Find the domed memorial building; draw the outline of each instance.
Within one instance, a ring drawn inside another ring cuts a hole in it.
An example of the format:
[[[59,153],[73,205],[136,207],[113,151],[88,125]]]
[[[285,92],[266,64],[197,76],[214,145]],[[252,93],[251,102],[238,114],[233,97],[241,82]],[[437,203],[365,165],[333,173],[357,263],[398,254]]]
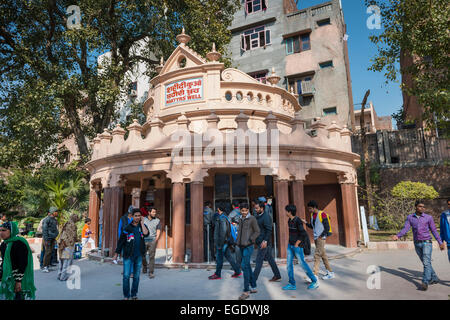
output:
[[[179,45],[166,62],[158,67],[159,74],[151,80],[151,87],[143,108],[148,121],[142,126],[136,120],[127,128],[129,136],[125,139],[126,131],[118,125],[112,132],[106,130],[94,139],[92,160],[86,165],[91,174],[91,186],[89,214],[94,231],[98,222],[101,193],[104,201],[102,250],[112,252],[117,246],[119,220],[131,204],[138,208],[148,201],[156,207],[163,231],[158,243],[158,248],[167,248],[172,248],[172,263],[183,263],[188,253],[190,263],[204,262],[203,223],[203,203],[209,200],[215,209],[221,203],[229,212],[233,200],[250,203],[252,199],[262,196],[273,196],[273,212],[278,257],[285,258],[288,241],[287,217],[284,208],[289,203],[296,204],[299,217],[305,218],[305,204],[313,199],[330,215],[333,234],[327,242],[355,248],[359,237],[356,189],[356,168],[359,164],[359,156],[351,152],[350,131],[333,123],[328,127],[318,119],[307,131],[298,113],[301,109],[297,96],[277,86],[280,79],[274,72],[267,78],[268,84],[263,84],[237,69],[225,69],[214,46],[205,59],[187,46],[190,39],[183,31],[177,38]]]

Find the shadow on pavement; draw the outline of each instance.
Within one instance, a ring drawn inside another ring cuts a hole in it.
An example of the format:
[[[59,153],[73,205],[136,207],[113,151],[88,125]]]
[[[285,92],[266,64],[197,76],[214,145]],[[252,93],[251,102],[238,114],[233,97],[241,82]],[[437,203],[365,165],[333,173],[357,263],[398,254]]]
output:
[[[382,266],[380,266],[380,270],[391,274],[395,276],[400,277],[414,284],[415,285],[417,290],[419,290],[421,282],[422,282],[423,273],[421,271],[413,270],[405,268],[399,268],[398,270],[394,269],[387,268]],[[439,284],[449,287],[450,287],[450,281],[446,281],[441,280],[440,279]]]

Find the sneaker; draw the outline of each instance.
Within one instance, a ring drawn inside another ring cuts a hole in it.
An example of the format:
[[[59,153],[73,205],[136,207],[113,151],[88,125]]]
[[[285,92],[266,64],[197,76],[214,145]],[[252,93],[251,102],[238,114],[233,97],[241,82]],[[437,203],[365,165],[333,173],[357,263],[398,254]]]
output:
[[[304,276],[304,279],[305,283],[312,283],[312,281],[308,276]]]
[[[421,283],[419,287],[419,290],[423,291],[427,291],[428,287],[428,284],[424,283]]]
[[[283,287],[282,286],[282,290],[296,290],[296,286],[289,283],[289,284]]]
[[[235,272],[231,277],[234,278],[239,278],[242,274],[242,272],[238,273]]]
[[[324,280],[326,280],[335,278],[335,276],[334,272],[329,272],[321,278]]]
[[[439,280],[432,280],[430,283],[430,285],[437,284],[439,283]]]
[[[268,281],[271,282],[280,282],[281,281],[281,277],[278,277],[274,276],[273,278]]]
[[[133,300],[138,300],[138,297],[136,296],[131,298]]]
[[[42,270],[42,272],[47,273],[51,272],[50,271],[48,267],[44,267]]]
[[[308,290],[313,290],[318,288],[319,286],[319,282],[317,281],[312,283],[308,286]]]
[[[210,280],[218,280],[222,278],[220,277],[215,274],[212,275],[207,278]]]
[[[153,273],[149,273],[149,278],[152,279],[155,277]]]
[[[250,288],[250,293],[253,293],[251,294],[256,293],[258,292],[256,288]]]

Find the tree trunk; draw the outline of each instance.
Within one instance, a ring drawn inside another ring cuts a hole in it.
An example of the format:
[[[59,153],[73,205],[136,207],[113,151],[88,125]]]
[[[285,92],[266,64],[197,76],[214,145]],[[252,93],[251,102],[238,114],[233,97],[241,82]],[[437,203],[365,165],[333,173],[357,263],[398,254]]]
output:
[[[362,147],[364,163],[364,171],[366,187],[366,193],[368,204],[368,214],[369,216],[373,215],[372,208],[373,208],[372,197],[372,187],[370,177],[370,162],[368,146],[364,117],[364,113],[365,107],[368,97],[370,94],[370,89],[366,93],[362,103],[361,113],[360,120],[361,135]]]

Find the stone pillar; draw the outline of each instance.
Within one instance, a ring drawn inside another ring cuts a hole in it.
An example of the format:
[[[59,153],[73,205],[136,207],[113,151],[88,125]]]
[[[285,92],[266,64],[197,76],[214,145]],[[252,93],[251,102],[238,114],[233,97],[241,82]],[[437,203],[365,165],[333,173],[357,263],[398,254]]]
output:
[[[296,180],[292,182],[292,193],[294,205],[297,207],[297,216],[303,219],[307,220],[306,217],[305,209],[304,194],[304,181],[302,180]]]
[[[155,198],[154,205],[157,210],[157,216],[160,220],[161,226],[161,233],[159,241],[158,239],[157,248],[160,249],[165,249],[165,226],[169,224],[169,221],[166,221],[165,217],[166,215],[166,210],[170,209],[165,207],[165,190],[164,188],[160,189],[157,188],[155,191]],[[170,247],[170,243],[168,243],[168,247]]]
[[[94,183],[90,191],[89,202],[89,217],[91,220],[91,226],[90,228],[93,233],[92,235],[94,240],[96,244],[96,246],[98,246],[99,236],[99,215],[100,203],[101,203],[100,199],[100,195],[101,189],[100,184],[96,183]]]
[[[110,254],[110,258],[113,254],[117,246],[118,236],[118,230],[119,220],[123,213],[123,204],[124,188],[121,186],[115,186],[117,187],[104,188],[104,199],[103,220],[104,218],[103,230],[102,249],[109,248]]]
[[[275,180],[274,183],[274,192],[276,203],[276,209],[277,239],[277,250],[279,257],[285,259],[287,255],[287,251],[288,239],[289,236],[287,223],[288,219],[285,212],[285,208],[289,201],[288,198],[288,180]]]
[[[203,250],[204,246],[203,239],[203,184],[204,183],[195,181],[191,183],[190,197],[191,195],[191,250],[192,254],[191,261],[195,263],[199,263],[204,261]]]
[[[355,192],[355,187],[354,183],[341,183],[341,189],[343,209],[343,220],[345,235],[345,247],[357,248],[357,242],[359,238],[358,215]]]
[[[172,195],[173,217],[172,225],[173,245],[172,261],[176,263],[184,263],[185,247],[185,193],[185,184],[181,182],[176,182],[172,184]]]

